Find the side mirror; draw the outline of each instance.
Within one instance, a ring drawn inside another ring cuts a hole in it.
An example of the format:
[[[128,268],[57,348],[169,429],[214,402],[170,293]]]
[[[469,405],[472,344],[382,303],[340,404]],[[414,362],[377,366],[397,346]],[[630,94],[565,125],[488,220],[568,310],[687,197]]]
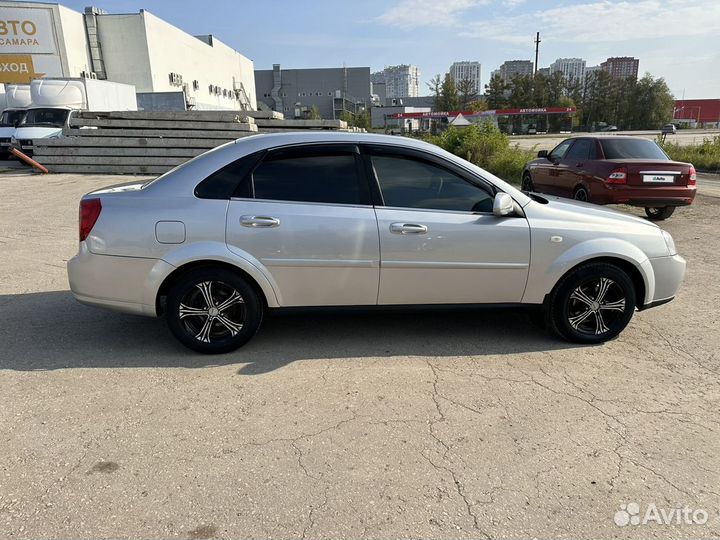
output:
[[[540,150],[537,155],[538,158],[548,158],[548,151],[546,150]]]
[[[495,195],[493,206],[493,214],[498,217],[502,217],[507,216],[514,214],[514,202],[511,196],[506,193],[500,192]]]

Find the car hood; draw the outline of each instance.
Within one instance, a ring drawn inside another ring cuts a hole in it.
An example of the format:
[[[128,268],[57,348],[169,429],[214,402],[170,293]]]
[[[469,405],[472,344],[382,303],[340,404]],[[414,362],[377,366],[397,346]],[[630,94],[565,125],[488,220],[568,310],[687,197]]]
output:
[[[26,127],[21,126],[16,129],[15,134],[15,139],[35,139],[57,137],[62,134],[62,128],[53,127],[30,126]]]
[[[553,214],[554,218],[570,222],[589,223],[606,223],[616,225],[624,223],[629,225],[659,228],[657,225],[643,218],[594,204],[559,197],[540,195],[541,198],[547,200],[546,204],[535,201],[529,206],[540,208],[547,214]]]

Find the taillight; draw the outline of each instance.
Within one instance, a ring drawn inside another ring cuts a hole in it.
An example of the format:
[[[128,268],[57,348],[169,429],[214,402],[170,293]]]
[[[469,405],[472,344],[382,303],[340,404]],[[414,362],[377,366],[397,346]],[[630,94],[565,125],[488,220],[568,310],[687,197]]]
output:
[[[608,184],[627,184],[627,168],[622,167],[612,170],[607,179]]]
[[[687,185],[690,186],[696,186],[697,182],[697,177],[696,170],[693,165],[690,165],[689,176]]]
[[[102,207],[100,198],[99,198],[81,200],[79,210],[79,237],[80,241],[84,241],[90,233],[96,222],[100,214]]]

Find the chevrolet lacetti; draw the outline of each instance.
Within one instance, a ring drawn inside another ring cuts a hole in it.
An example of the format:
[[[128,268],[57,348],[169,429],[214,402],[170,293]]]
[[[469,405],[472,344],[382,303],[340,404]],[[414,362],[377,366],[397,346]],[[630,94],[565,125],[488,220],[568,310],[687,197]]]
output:
[[[497,304],[533,307],[534,318],[564,339],[582,343],[599,343],[619,335],[636,311],[671,301],[682,280],[686,265],[669,234],[646,220],[585,203],[521,192],[495,176],[435,146],[412,139],[379,135],[316,132],[250,136],[214,149],[149,182],[109,187],[85,195],[80,202],[80,252],[67,263],[72,292],[81,303],[155,317],[164,315],[173,334],[187,347],[205,353],[224,353],[245,344],[256,332],[267,309],[307,306],[355,306]]]

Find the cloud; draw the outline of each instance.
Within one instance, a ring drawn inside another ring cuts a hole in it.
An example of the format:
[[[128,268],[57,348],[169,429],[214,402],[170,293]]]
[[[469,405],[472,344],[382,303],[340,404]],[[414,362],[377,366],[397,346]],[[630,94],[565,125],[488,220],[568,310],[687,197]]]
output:
[[[383,24],[411,29],[426,26],[450,26],[459,22],[459,15],[476,6],[488,4],[491,0],[402,0],[396,5],[390,8],[376,18],[377,21]]]
[[[464,36],[481,38],[516,44],[529,42],[533,32],[539,30],[542,37],[550,38],[555,41],[579,43],[592,43],[695,36],[717,34],[717,24],[705,24],[709,21],[720,21],[720,2],[716,0],[643,0],[635,2],[606,0],[525,13],[513,17],[501,16],[467,23],[460,34]]]

